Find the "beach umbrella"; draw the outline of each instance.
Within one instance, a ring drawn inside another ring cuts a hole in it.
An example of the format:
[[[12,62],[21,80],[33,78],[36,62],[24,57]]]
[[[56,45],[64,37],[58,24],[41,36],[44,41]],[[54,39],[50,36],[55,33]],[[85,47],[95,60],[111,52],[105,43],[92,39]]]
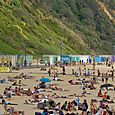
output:
[[[40,81],[46,83],[46,82],[50,82],[52,81],[48,78],[41,78]]]
[[[115,87],[113,84],[106,83],[106,84],[101,85],[100,87],[102,88],[107,87],[105,88],[111,87]]]

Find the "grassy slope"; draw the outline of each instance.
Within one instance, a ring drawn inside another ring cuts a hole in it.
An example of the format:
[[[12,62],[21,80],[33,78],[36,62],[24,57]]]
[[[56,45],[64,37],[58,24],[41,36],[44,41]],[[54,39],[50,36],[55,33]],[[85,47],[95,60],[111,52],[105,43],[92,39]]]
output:
[[[108,34],[105,32],[102,33],[102,30],[108,26],[110,26],[111,31],[109,32],[108,32],[110,37],[114,34],[110,32],[113,31],[113,26],[109,21],[103,12],[98,13],[99,17],[102,13],[103,14],[102,18],[103,19],[99,18],[100,22],[102,22],[102,27],[99,26],[98,30],[95,29],[97,25],[97,21],[96,23],[93,16],[93,18],[88,14],[89,13],[93,15],[96,11],[95,8],[93,13],[89,7],[77,9],[78,6],[71,6],[72,2],[71,4],[67,3],[68,0],[61,2],[58,0],[54,0],[52,3],[52,0],[45,2],[43,2],[48,0],[42,0],[41,2],[37,3],[33,0],[33,4],[32,2],[27,0],[22,0],[20,3],[19,0],[11,0],[13,1],[12,5],[7,5],[7,3],[0,3],[0,47],[1,45],[0,52],[3,53],[7,53],[14,54],[21,53],[24,49],[24,44],[26,44],[27,50],[27,52],[34,55],[49,54],[60,54],[60,41],[64,42],[63,43],[63,53],[66,54],[77,54],[81,53],[85,54],[88,52],[87,47],[88,43],[92,47],[98,47],[96,52],[103,53],[110,53],[111,51],[105,47],[105,44],[109,46],[110,46],[111,40],[108,39]],[[91,5],[89,3],[89,2],[85,4]],[[79,3],[83,5],[83,2]],[[105,22],[104,24],[103,20],[104,18]],[[104,38],[105,38],[105,40],[101,40]],[[58,3],[57,5],[57,1],[59,1]],[[101,27],[101,31],[99,30]],[[51,9],[51,11],[48,10]],[[100,39],[101,36],[102,39]]]
[[[101,54],[110,54],[112,50],[112,45],[111,47],[113,40],[114,42],[115,36],[115,23],[110,21],[110,20],[103,10],[100,7],[96,0],[70,0],[72,1],[67,0],[63,0],[64,2],[64,3],[59,0],[54,0],[53,3],[53,5],[51,6],[53,10],[52,11],[56,16],[60,18],[64,23],[68,24],[70,28],[74,28],[77,32],[77,30],[82,33],[81,34],[85,36],[82,39],[93,48],[96,49],[95,51]],[[108,7],[109,6],[114,6],[115,4],[114,0],[113,0],[109,3],[105,2],[108,0],[104,0],[106,1],[103,1],[109,10],[112,8]]]

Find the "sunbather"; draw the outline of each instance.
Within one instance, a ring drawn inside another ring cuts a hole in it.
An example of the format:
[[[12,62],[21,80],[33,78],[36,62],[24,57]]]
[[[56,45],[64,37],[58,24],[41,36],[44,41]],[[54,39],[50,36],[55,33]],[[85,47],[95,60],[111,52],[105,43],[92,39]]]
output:
[[[2,104],[7,105],[18,105],[10,102],[5,101],[5,99],[2,99]]]

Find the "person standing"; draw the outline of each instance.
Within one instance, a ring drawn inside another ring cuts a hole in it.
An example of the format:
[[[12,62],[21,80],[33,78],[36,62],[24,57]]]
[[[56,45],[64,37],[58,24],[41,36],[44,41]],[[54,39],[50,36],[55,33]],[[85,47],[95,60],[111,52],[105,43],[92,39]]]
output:
[[[102,82],[103,84],[104,82],[104,73],[102,73],[102,78],[101,76]]]
[[[51,69],[48,70],[49,78],[51,75]]]
[[[76,74],[75,73],[73,68],[72,71],[72,75]]]
[[[82,105],[82,111],[83,115],[87,115],[87,111],[88,107],[87,100],[85,98],[84,101]]]
[[[72,107],[71,103],[69,102],[67,106],[67,111],[71,111],[71,107]]]
[[[82,75],[81,68],[80,66],[78,70],[79,72],[80,77]]]
[[[108,74],[106,72],[105,82],[108,83]]]
[[[4,66],[7,67],[7,61],[5,60],[4,62]]]
[[[90,111],[92,115],[94,115],[96,112],[97,107],[96,106],[94,103],[93,99],[91,99],[90,106]]]
[[[90,76],[90,70],[88,68],[87,75],[88,76]]]
[[[87,72],[85,67],[84,69],[84,73],[83,73],[86,78],[86,76]]]
[[[95,62],[92,63],[93,69],[94,71],[95,69]]]
[[[113,82],[114,80],[114,67],[112,66],[111,74],[112,80]]]
[[[80,100],[79,96],[76,100],[77,106],[81,105],[80,104]]]
[[[99,78],[101,74],[99,68],[97,71],[97,75]]]
[[[106,58],[106,66],[108,66],[108,58]]]
[[[66,74],[65,71],[65,66],[63,66],[62,70],[62,74],[65,75]]]

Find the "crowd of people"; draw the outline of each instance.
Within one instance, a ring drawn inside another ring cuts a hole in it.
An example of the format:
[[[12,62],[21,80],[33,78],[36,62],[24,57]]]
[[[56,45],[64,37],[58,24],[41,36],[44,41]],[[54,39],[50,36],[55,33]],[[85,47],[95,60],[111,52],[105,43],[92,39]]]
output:
[[[109,88],[103,89],[100,84],[107,83],[108,83],[110,77],[114,82],[114,68],[112,65],[111,70],[105,73],[102,73],[99,69],[95,70],[94,69],[92,70],[86,67],[86,65],[83,65],[83,70],[80,66],[76,71],[72,68],[72,73],[68,75],[72,75],[73,80],[69,80],[68,83],[70,85],[77,85],[81,86],[81,93],[70,94],[66,95],[61,95],[57,94],[57,91],[68,91],[68,90],[58,86],[56,84],[43,82],[40,81],[38,85],[33,87],[33,89],[29,88],[25,89],[24,87],[28,85],[29,84],[24,84],[22,83],[22,79],[28,79],[32,80],[33,76],[29,76],[23,73],[22,73],[18,76],[14,77],[13,80],[11,79],[8,81],[12,82],[12,86],[6,87],[3,92],[0,96],[1,102],[4,106],[5,111],[6,110],[8,109],[8,105],[19,105],[6,100],[10,99],[9,100],[14,96],[19,96],[17,97],[26,96],[30,97],[30,99],[26,99],[24,103],[24,104],[35,105],[36,105],[37,110],[41,112],[35,112],[35,115],[84,115],[115,115],[115,110],[110,108],[108,104],[114,103],[114,99],[112,99],[109,93]],[[53,81],[57,83],[60,82],[65,82],[64,77],[62,76],[67,76],[68,73],[66,73],[66,68],[67,67],[63,66],[61,67],[62,71],[63,72],[59,73],[58,69],[54,69],[50,68],[48,70],[48,75],[52,80]],[[91,94],[93,92],[89,92],[87,91],[93,90],[95,91],[98,87],[94,86],[98,84],[99,85],[100,85],[100,88],[96,95],[100,98],[98,99],[90,99],[90,103],[88,103],[87,99]],[[14,113],[17,111],[13,108],[14,107],[10,108],[10,113]],[[56,100],[61,98],[66,101],[64,102],[56,102],[58,101]],[[113,92],[115,92],[115,87],[113,84]],[[47,91],[54,92],[52,93],[46,94]],[[82,78],[78,77],[80,76],[84,77]],[[86,99],[82,100],[82,97]],[[43,78],[45,77],[40,77]],[[66,100],[69,99],[68,101]]]

